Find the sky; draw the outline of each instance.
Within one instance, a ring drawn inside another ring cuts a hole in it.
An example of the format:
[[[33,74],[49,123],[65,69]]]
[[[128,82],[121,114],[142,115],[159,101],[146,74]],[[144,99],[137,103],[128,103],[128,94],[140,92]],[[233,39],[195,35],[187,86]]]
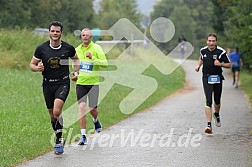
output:
[[[155,0],[136,0],[138,4],[138,7],[141,13],[148,16],[153,9],[153,5],[155,4]]]
[[[148,16],[153,9],[153,6],[157,0],[136,0],[137,4],[138,4],[138,8],[141,13]],[[95,0],[94,6],[95,10],[98,10],[99,8],[98,4],[100,0]]]

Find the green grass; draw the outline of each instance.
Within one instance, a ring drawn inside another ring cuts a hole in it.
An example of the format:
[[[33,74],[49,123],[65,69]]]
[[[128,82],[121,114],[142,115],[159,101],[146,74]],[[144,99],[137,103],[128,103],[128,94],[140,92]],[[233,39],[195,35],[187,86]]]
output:
[[[252,74],[250,72],[246,71],[242,71],[240,72],[240,76],[241,86],[242,88],[246,93],[249,99],[250,104],[252,104],[252,86],[251,88],[252,82]],[[252,134],[252,126],[251,129],[250,134]],[[250,112],[252,113],[252,109]]]
[[[0,90],[1,94],[0,99],[0,106],[1,110],[0,115],[0,162],[1,166],[9,166],[19,164],[24,161],[31,159],[48,152],[52,150],[53,146],[50,144],[50,140],[53,133],[50,122],[49,115],[47,111],[42,93],[41,80],[41,73],[34,73],[27,69],[22,70],[1,68],[0,73],[1,78],[0,83]],[[99,106],[99,117],[103,124],[104,128],[106,128],[130,116],[135,113],[140,111],[153,105],[165,97],[183,86],[184,80],[184,72],[180,67],[170,75],[162,75],[154,66],[150,66],[143,74],[155,78],[159,84],[158,88],[136,111],[131,114],[123,114],[119,108],[119,102],[133,89],[120,85],[114,85]],[[75,85],[71,82],[71,90],[65,105],[64,106],[64,110],[65,110],[76,102]],[[71,127],[71,139],[79,133],[78,121],[67,130],[63,137],[67,137]],[[90,114],[87,115],[88,120],[87,129],[88,131],[93,128]],[[72,113],[77,115],[77,111]]]
[[[252,82],[252,74],[246,71],[241,71],[240,75],[241,85],[241,86],[244,90],[248,96],[249,98],[250,103],[252,103],[252,86],[251,88]]]
[[[15,69],[26,69],[27,67],[27,62],[30,62],[32,56],[36,47],[43,42],[44,42],[49,39],[48,37],[35,35],[31,30],[25,29],[19,30],[21,29],[0,29],[0,53],[1,51],[0,57],[1,61],[0,62],[0,67]],[[62,39],[67,42],[71,43],[72,45],[77,46],[81,41],[81,40],[71,34],[63,34]]]

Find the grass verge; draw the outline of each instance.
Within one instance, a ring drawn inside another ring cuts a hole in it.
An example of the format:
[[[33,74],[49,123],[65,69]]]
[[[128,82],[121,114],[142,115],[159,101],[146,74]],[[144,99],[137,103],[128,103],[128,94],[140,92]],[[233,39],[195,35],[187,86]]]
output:
[[[0,106],[1,110],[0,115],[0,137],[0,158],[1,166],[10,166],[20,164],[20,163],[51,151],[54,147],[50,144],[50,140],[53,133],[42,93],[41,82],[41,73],[33,73],[27,70],[0,69],[0,75],[2,78],[0,81],[0,90],[1,94],[0,99]],[[184,80],[184,71],[180,68],[176,69],[171,75],[164,75],[157,70],[154,66],[150,66],[144,73],[144,75],[150,76],[156,79],[158,83],[158,88],[142,105],[138,107],[136,111],[127,115],[120,112],[119,105],[120,101],[132,90],[130,88],[120,85],[114,85],[99,106],[100,118],[103,124],[104,128],[108,127],[132,115],[133,114],[151,106],[183,86]],[[76,102],[75,87],[74,83],[71,83],[71,90],[63,110],[65,110]],[[78,122],[77,122],[67,129],[63,137],[67,137],[70,127],[72,136],[80,133],[79,131]],[[93,128],[90,115],[88,113],[88,120],[87,131]],[[73,114],[77,114],[76,110]]]
[[[250,112],[252,113],[252,89],[251,84],[252,86],[252,74],[250,72],[246,71],[242,71],[240,72],[240,76],[241,86],[242,88],[246,93],[249,99],[250,105],[250,110],[251,110]],[[252,126],[251,129],[250,134],[252,134]]]

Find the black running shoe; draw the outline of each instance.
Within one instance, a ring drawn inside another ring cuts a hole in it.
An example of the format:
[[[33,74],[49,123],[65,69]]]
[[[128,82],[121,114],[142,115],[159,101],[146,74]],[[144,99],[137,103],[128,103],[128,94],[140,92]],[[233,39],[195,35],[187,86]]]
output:
[[[84,134],[80,140],[79,139],[78,145],[85,145],[87,142],[86,136]]]
[[[102,131],[102,126],[100,122],[99,123],[99,119],[97,119],[97,122],[94,122],[94,127],[96,132],[98,133]]]

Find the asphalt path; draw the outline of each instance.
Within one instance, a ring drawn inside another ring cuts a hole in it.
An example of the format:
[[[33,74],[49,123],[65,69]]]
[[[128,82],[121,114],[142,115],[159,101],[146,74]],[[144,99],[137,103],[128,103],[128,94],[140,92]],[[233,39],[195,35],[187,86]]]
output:
[[[221,115],[222,127],[216,127],[213,120],[213,135],[205,135],[204,130],[206,123],[204,109],[204,97],[201,79],[201,72],[198,73],[194,71],[196,61],[187,60],[182,65],[185,70],[187,83],[185,88],[166,98],[154,106],[147,109],[102,131],[101,133],[88,136],[88,144],[84,146],[77,146],[76,143],[66,146],[64,154],[57,156],[50,152],[33,160],[26,162],[19,166],[26,167],[79,167],[83,166],[96,167],[109,167],[113,166],[132,167],[154,167],[182,167],[184,166],[197,167],[203,166],[208,167],[239,167],[252,167],[252,137],[249,133],[251,125],[252,115],[247,96],[244,93],[240,88],[234,88],[229,70],[224,69],[224,75],[226,79],[224,82],[222,98]]]

